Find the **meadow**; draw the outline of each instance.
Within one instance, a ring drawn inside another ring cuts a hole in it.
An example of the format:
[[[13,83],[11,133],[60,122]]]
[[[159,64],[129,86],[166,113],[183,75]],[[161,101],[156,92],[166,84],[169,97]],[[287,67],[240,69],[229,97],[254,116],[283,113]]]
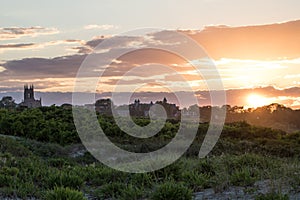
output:
[[[174,163],[162,169],[153,172],[133,174],[117,171],[106,166],[98,161],[81,145],[72,120],[72,110],[53,106],[34,109],[28,109],[21,111],[0,110],[0,125],[1,129],[0,144],[0,197],[14,199],[18,198],[25,199],[144,199],[200,199],[199,195],[210,190],[214,192],[211,196],[219,194],[221,200],[225,191],[238,188],[244,192],[240,194],[240,199],[246,196],[250,199],[289,199],[300,193],[300,132],[288,133],[278,130],[250,125],[244,121],[225,124],[221,137],[211,153],[205,158],[199,159],[197,155],[208,127],[207,123],[199,124],[198,133],[193,143],[184,155]],[[110,116],[98,116],[99,123],[109,138],[118,146],[132,152],[148,152],[162,147],[172,139],[178,127],[179,122],[169,119],[159,134],[147,140],[135,139],[120,131]],[[149,123],[149,119],[135,119],[136,123],[143,126]],[[260,187],[262,183],[267,189],[263,192]]]

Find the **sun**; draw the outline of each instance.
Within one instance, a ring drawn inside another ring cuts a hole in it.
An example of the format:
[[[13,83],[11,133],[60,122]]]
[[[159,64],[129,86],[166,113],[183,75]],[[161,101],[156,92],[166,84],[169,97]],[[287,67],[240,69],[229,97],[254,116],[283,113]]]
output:
[[[266,98],[261,95],[257,94],[250,94],[247,98],[247,107],[254,108],[260,107],[268,104],[268,99]]]

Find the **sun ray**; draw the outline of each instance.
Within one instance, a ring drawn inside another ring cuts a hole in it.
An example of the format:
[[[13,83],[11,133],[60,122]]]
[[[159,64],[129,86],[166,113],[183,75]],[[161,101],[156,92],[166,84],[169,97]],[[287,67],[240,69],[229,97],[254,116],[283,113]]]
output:
[[[251,94],[247,96],[247,107],[255,108],[266,105],[269,103],[269,100],[263,96],[258,94]]]

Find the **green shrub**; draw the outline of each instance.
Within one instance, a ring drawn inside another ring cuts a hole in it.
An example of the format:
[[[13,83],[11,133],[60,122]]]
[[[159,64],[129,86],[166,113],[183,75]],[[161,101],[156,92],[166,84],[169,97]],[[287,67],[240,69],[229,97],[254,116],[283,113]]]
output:
[[[132,185],[127,185],[127,187],[122,190],[121,197],[118,199],[127,200],[134,200],[141,199],[141,198],[143,195],[144,194],[143,191],[136,186]]]
[[[60,168],[60,169],[66,166],[68,166],[71,164],[67,161],[65,160],[67,159],[59,158],[50,158],[48,161],[48,166],[54,167],[56,168]]]
[[[213,176],[217,173],[215,173],[215,167],[211,160],[206,159],[202,159],[198,162],[200,163],[196,166],[196,170],[200,173],[207,174],[209,176]]]
[[[117,182],[113,182],[111,183],[102,185],[101,188],[95,191],[95,196],[99,198],[100,199],[105,199],[110,198],[117,199],[121,196],[122,192],[126,186],[125,184]]]
[[[19,170],[17,168],[13,167],[3,167],[1,168],[0,169],[0,187],[9,186],[14,186],[16,181],[16,177],[19,172]]]
[[[23,140],[25,141],[21,141],[25,147],[26,147],[30,150],[36,155],[42,157],[50,157],[65,156],[67,155],[62,146],[58,144],[54,143],[48,143],[40,142],[33,140]]]
[[[79,156],[72,159],[77,163],[82,164],[86,165],[84,164],[91,164],[97,162],[97,158],[96,160],[89,152],[85,152],[83,156]]]
[[[152,200],[191,200],[192,198],[192,191],[186,187],[182,184],[171,181],[172,182],[166,182],[158,186],[153,193],[151,197]]]
[[[87,198],[84,198],[83,193],[79,191],[70,189],[71,188],[58,187],[53,188],[55,189],[46,192],[45,197],[46,200],[84,200]]]
[[[104,168],[99,168],[95,171],[90,174],[93,175],[89,177],[90,181],[90,184],[97,186],[100,186],[107,183],[119,182],[123,182],[124,180],[128,178],[129,174],[106,167],[102,167]]]
[[[258,179],[253,172],[249,168],[245,167],[245,168],[238,170],[231,174],[230,179],[231,184],[237,186],[248,186],[253,185],[256,180]]]
[[[140,199],[143,195],[143,194],[142,190],[135,186],[131,185],[132,184],[127,185],[123,183],[116,182],[112,182],[114,183],[105,184],[101,186],[101,188],[94,191],[94,195],[98,198],[101,199],[114,199],[131,200]]]
[[[41,195],[38,193],[41,192],[36,190],[36,186],[31,182],[18,182],[16,186],[16,192],[17,196],[23,199],[27,199],[27,197],[37,196]]]
[[[15,191],[15,189],[11,187],[0,187],[0,192],[1,196],[0,197],[12,197],[12,196],[16,197],[15,194],[16,196]]]
[[[289,199],[288,195],[279,194],[275,193],[269,193],[267,194],[262,194],[255,197],[255,200],[289,200]]]
[[[136,185],[141,188],[147,187],[151,187],[154,181],[153,175],[152,177],[150,173],[139,173],[137,174],[132,174],[131,176],[130,183],[134,185]]]
[[[179,160],[172,164],[168,166],[161,169],[155,171],[150,174],[156,179],[156,181],[162,182],[161,181],[173,179],[175,180],[179,180],[181,175],[184,168],[184,166],[183,162]]]
[[[7,137],[0,136],[0,153],[9,153],[14,156],[20,157],[24,156],[28,156],[32,154],[30,151],[19,142],[14,139]]]
[[[189,187],[193,189],[193,191],[199,191],[200,189],[204,189],[210,187],[210,179],[209,175],[196,172],[197,171],[187,171],[182,174],[182,181],[184,181]]]
[[[80,189],[84,182],[84,180],[80,177],[69,172],[63,172],[57,173],[57,172],[55,173],[50,173],[48,177],[47,177],[45,181],[46,183],[46,187],[51,189],[57,186],[63,187],[67,187],[75,189]]]
[[[245,167],[248,167],[260,169],[267,169],[273,166],[272,162],[270,162],[270,159],[266,159],[265,156],[261,156],[253,154],[242,154],[244,155],[236,156],[227,156],[225,163],[227,164],[228,168],[233,170],[237,169],[241,169]]]

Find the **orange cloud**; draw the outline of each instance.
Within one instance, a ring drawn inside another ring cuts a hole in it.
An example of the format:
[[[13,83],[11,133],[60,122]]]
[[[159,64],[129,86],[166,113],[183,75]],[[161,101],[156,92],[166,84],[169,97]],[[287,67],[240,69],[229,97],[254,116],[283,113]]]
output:
[[[189,30],[181,31],[194,39],[207,50],[207,53],[214,59],[226,58],[249,59],[257,59],[268,60],[284,58],[291,59],[300,57],[300,20],[285,23],[265,25],[249,26],[239,27],[217,26],[210,26],[201,31]]]

